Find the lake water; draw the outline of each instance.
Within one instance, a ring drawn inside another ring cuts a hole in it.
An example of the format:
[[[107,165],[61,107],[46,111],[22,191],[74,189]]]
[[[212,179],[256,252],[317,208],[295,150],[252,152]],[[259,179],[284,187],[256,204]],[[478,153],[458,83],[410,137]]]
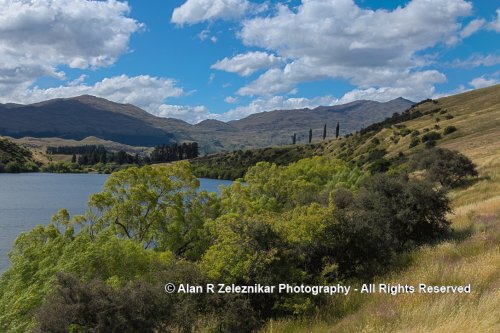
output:
[[[4,272],[9,266],[8,254],[16,237],[22,232],[30,231],[34,227],[40,224],[45,225],[49,223],[52,215],[62,208],[66,208],[72,215],[84,213],[89,195],[100,191],[105,181],[109,175],[91,174],[62,174],[26,173],[24,174],[0,174],[0,273]],[[220,185],[230,185],[231,181],[208,179],[200,179],[200,188],[212,192],[217,192]]]

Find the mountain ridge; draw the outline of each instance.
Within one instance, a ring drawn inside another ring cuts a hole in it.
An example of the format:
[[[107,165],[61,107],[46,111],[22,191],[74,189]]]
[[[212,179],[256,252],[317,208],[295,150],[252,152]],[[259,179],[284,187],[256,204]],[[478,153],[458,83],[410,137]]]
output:
[[[299,141],[304,139],[310,127],[316,131],[322,129],[325,123],[331,129],[338,120],[341,124],[341,133],[346,133],[358,130],[368,124],[381,120],[395,112],[401,112],[415,103],[402,99],[396,99],[384,103],[372,101],[357,101],[342,105],[322,106],[312,109],[294,109],[269,111],[253,114],[242,119],[225,122],[213,119],[205,120],[197,124],[190,124],[180,119],[157,117],[134,105],[113,102],[106,99],[89,95],[83,95],[69,98],[57,98],[31,104],[0,104],[0,134],[16,138],[28,137],[43,138],[52,137],[66,139],[81,140],[90,136],[135,146],[152,146],[166,143],[192,141],[198,141],[203,153],[287,144],[292,134],[297,133]]]

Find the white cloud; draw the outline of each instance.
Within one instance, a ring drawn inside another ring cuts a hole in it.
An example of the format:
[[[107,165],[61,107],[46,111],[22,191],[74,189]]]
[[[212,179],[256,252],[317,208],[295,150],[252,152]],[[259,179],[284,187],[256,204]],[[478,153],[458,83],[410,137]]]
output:
[[[269,68],[277,66],[282,63],[282,59],[272,54],[270,54],[263,52],[257,51],[255,52],[250,52],[242,54],[239,54],[231,58],[225,58],[212,65],[211,68],[225,71],[229,72],[236,73],[242,76],[248,76],[252,74],[258,70],[265,68]]]
[[[221,115],[210,113],[208,109],[204,106],[171,105],[167,103],[168,99],[182,96],[186,94],[182,88],[178,87],[176,81],[168,78],[154,77],[146,75],[131,77],[124,75],[114,77],[106,78],[92,85],[84,84],[86,77],[82,76],[72,82],[68,85],[44,89],[38,87],[28,88],[20,86],[9,95],[0,96],[0,103],[4,103],[11,102],[23,104],[34,103],[56,98],[67,98],[86,94],[104,98],[115,102],[132,104],[139,107],[156,116],[168,118],[168,117],[180,119],[192,123],[196,123],[205,119],[213,118],[217,118]]]
[[[498,84],[500,83],[500,80],[497,78],[486,78],[483,74],[483,76],[475,78],[469,82],[469,85],[476,89],[482,88]]]
[[[392,87],[394,81],[401,81],[419,72],[419,67],[426,62],[419,54],[424,50],[440,44],[451,45],[459,40],[461,31],[466,35],[477,29],[480,22],[475,22],[462,31],[457,19],[471,14],[472,4],[463,0],[412,0],[405,6],[391,10],[378,10],[362,9],[352,0],[327,1],[323,0],[303,0],[299,7],[291,9],[284,5],[278,5],[276,13],[272,16],[254,18],[244,21],[239,36],[245,45],[264,48],[289,61],[283,68],[271,68],[257,79],[239,90],[237,94],[263,96],[290,92],[298,83],[327,78],[343,78],[362,89]],[[406,82],[407,87],[411,87],[412,82]]]
[[[223,100],[227,103],[232,104],[237,102],[238,100],[238,98],[236,97],[228,96]]]
[[[486,21],[483,19],[475,19],[470,22],[464,27],[460,33],[460,37],[462,38],[466,38],[470,36],[479,30],[485,25]]]
[[[483,66],[494,66],[500,64],[500,55],[490,54],[485,55],[481,54],[475,54],[464,60],[457,59],[452,62],[450,66],[456,67],[469,68],[473,68]]]
[[[495,32],[500,32],[500,8],[496,10],[497,15],[496,20],[495,20],[489,24],[489,28],[492,30],[497,31]]]
[[[257,98],[245,106],[240,106],[232,109],[218,116],[217,119],[224,121],[236,120],[244,118],[252,114],[267,111],[282,109],[282,110],[287,109],[313,108],[322,105],[330,105],[337,104],[338,100],[330,96],[323,96],[310,99],[306,98],[287,98],[283,96],[274,96],[269,98]]]
[[[128,17],[129,7],[127,3],[114,1],[52,0],[42,1],[0,0],[0,69],[0,92],[5,93],[14,90],[18,84],[32,83],[39,77],[47,75],[63,79],[65,74],[56,68],[62,65],[80,69],[101,67],[113,64],[119,56],[128,51],[129,36],[141,28],[142,24]]]
[[[146,75],[131,77],[124,75],[108,78],[106,78],[92,85],[87,85],[83,81],[86,77],[81,77],[67,85],[44,89],[38,87],[28,88],[19,85],[10,95],[0,95],[0,102],[29,103],[33,103],[55,98],[66,98],[86,94],[97,96],[121,103],[130,103],[145,109],[154,114],[158,107],[168,98],[181,96],[184,93],[182,88],[176,86],[176,82],[173,79],[153,77]]]
[[[174,105],[170,105],[164,104],[159,107],[159,111],[155,115],[166,118],[174,118],[183,120],[189,123],[194,124],[207,119],[214,119],[219,117],[220,115],[216,114],[212,114],[205,106],[194,106]]]
[[[375,88],[371,87],[363,89],[355,89],[345,94],[339,101],[341,103],[346,103],[358,100],[372,100],[384,102],[400,97],[406,98],[415,102],[417,102],[435,95],[435,89],[434,84],[443,82],[447,79],[444,75],[436,71],[430,70],[426,71],[409,74],[402,79],[395,81],[393,85]]]
[[[249,1],[245,0],[188,0],[179,7],[174,9],[171,20],[174,23],[179,25],[192,24],[219,19],[237,19],[243,16],[252,6]]]

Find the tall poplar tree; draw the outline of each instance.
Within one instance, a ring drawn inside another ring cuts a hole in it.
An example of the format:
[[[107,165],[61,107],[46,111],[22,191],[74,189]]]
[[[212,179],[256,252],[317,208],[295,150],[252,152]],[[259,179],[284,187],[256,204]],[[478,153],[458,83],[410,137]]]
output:
[[[340,127],[339,122],[337,122],[336,129],[336,138],[340,137],[339,136],[340,131]]]
[[[312,130],[310,127],[309,134],[309,143],[311,143],[312,139]]]

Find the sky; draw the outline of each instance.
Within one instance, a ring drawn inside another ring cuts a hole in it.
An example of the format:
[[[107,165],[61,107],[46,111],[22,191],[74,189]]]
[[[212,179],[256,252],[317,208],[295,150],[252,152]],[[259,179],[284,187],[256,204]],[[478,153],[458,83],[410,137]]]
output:
[[[257,112],[341,104],[361,99],[385,101],[401,97],[417,102],[427,98],[435,98],[500,83],[500,1],[428,0],[393,1],[373,0],[284,0],[280,1],[250,0],[134,0],[127,1],[47,0],[0,0],[0,103],[33,103],[49,99],[90,94],[121,103],[132,103],[157,116],[177,118],[194,124],[206,119],[230,120],[240,119]]]

